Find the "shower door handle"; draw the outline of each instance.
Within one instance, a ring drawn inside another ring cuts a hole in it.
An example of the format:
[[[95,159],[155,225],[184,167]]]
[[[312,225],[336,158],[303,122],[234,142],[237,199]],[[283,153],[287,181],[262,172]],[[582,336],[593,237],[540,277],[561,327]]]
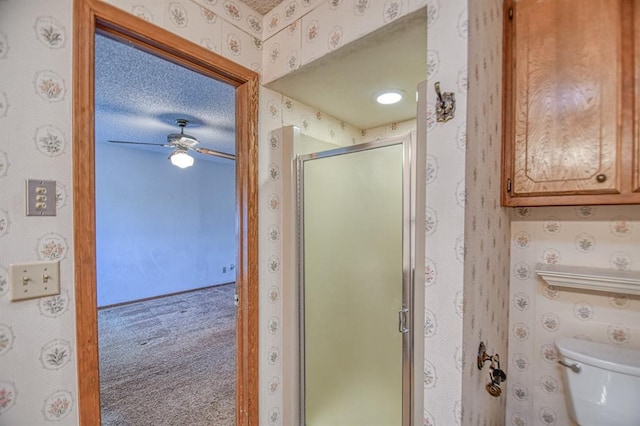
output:
[[[398,326],[399,332],[404,334],[409,332],[409,328],[407,326],[407,314],[410,310],[407,308],[402,308],[398,313]]]

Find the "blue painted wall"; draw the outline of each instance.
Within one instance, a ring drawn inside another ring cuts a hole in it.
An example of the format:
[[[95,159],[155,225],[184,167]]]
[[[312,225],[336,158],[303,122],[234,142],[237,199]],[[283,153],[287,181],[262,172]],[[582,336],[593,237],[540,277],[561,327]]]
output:
[[[96,143],[96,211],[98,306],[102,306],[235,281],[235,270],[229,270],[229,266],[236,263],[235,184],[235,162],[219,159],[208,161],[197,157],[193,167],[185,169],[174,167],[167,159],[169,151],[155,152],[106,143]],[[223,267],[227,267],[227,273],[222,273]]]

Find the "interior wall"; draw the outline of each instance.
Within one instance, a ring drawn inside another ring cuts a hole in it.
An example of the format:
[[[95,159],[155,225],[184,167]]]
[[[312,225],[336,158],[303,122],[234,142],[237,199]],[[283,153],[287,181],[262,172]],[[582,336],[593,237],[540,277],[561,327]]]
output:
[[[64,0],[56,2],[7,0],[0,3],[0,131],[13,137],[0,140],[0,300],[0,360],[6,368],[0,369],[0,387],[11,396],[0,411],[5,422],[39,424],[44,419],[58,420],[60,424],[77,425],[73,281],[71,144],[71,67],[72,1]],[[467,51],[467,1],[411,0],[369,3],[371,8],[356,8],[353,3],[313,0],[297,3],[299,12],[318,5],[333,5],[318,17],[329,26],[323,29],[325,38],[312,45],[302,44],[303,55],[328,54],[330,32],[343,43],[360,35],[364,24],[369,32],[396,17],[424,7],[429,15],[428,83],[441,82],[443,91],[454,91],[458,100],[457,119],[444,124],[433,121],[435,92],[428,99],[431,111],[426,118],[429,131],[428,197],[431,227],[427,229],[427,292],[426,345],[431,351],[425,355],[425,424],[451,424],[460,423],[462,359],[462,230],[464,226],[463,180],[465,155]],[[282,313],[280,261],[282,257],[281,234],[282,225],[279,139],[270,131],[288,124],[298,125],[307,134],[323,140],[335,140],[337,144],[350,144],[362,141],[362,130],[261,87],[259,116],[260,304],[260,425],[282,425]],[[256,25],[255,14],[239,2],[112,0],[113,4],[254,70],[271,67],[260,40],[267,39],[271,21],[294,32],[303,25],[283,17],[290,2],[284,2],[275,12],[281,18],[274,21],[270,15]],[[62,296],[9,304],[6,283],[8,263],[55,255],[62,260]],[[24,218],[24,179],[28,177],[53,178],[59,182],[59,215],[54,218]],[[67,354],[60,363],[46,364],[47,355],[58,349]],[[49,23],[62,37],[44,38],[40,29]],[[331,26],[331,18],[339,16],[341,24]],[[292,52],[282,43],[280,52]],[[387,128],[395,132],[393,123]]]
[[[155,152],[99,142],[96,146],[96,210],[98,307],[235,281],[235,261],[237,249],[235,219],[235,162],[225,159],[209,161],[198,156],[193,167],[181,169],[169,163],[166,152]]]
[[[494,424],[504,424],[506,400],[509,388],[514,382],[507,365],[507,344],[509,337],[509,274],[510,224],[508,210],[500,207],[500,189],[502,114],[502,0],[477,0],[469,3],[469,50],[467,142],[466,149],[466,187],[464,195],[466,202],[465,231],[464,306],[463,347],[464,356],[462,380],[463,425]],[[490,395],[484,387],[490,382],[488,361],[480,371],[475,360],[480,342],[485,342],[488,354],[498,354],[501,361],[500,365],[507,373],[507,381],[501,385],[502,395],[497,398]]]
[[[289,286],[283,279],[283,215],[281,203],[283,199],[282,175],[291,165],[282,163],[282,143],[277,130],[286,125],[296,125],[302,134],[338,145],[350,145],[408,131],[406,126],[392,123],[370,132],[359,129],[341,120],[309,107],[269,89],[262,87],[261,92],[259,132],[261,139],[259,157],[261,176],[260,208],[263,213],[260,218],[261,240],[261,267],[260,324],[270,324],[260,336],[260,371],[266,382],[260,389],[261,395],[260,401],[261,421],[268,425],[286,424],[293,401],[284,401],[282,390],[284,364],[283,345],[283,291]],[[407,2],[392,1],[385,4],[373,2],[363,8],[364,13],[360,15],[356,13],[359,9],[349,2],[311,1],[297,5],[290,18],[284,18],[292,2],[284,2],[264,17],[263,83],[297,68],[306,59],[330,53],[337,45],[329,44],[330,30],[340,31],[340,46],[357,37],[366,26],[371,31],[387,23],[382,12],[391,6],[399,6],[400,13],[396,18],[417,9],[427,3],[423,0]],[[301,41],[302,33],[308,29],[313,16],[320,25],[316,42]],[[262,143],[265,134],[268,139]]]
[[[619,347],[629,347],[640,349],[640,297],[631,295],[585,291],[549,287],[535,273],[536,263],[592,267],[616,270],[640,271],[640,206],[596,206],[517,208],[512,211],[509,340],[509,357],[502,362],[508,363],[509,374],[506,423],[513,425],[574,425],[568,416],[565,401],[566,390],[560,366],[556,362],[559,356],[553,342],[560,336],[578,337]]]
[[[428,210],[426,244],[427,255],[425,386],[425,401],[424,424],[459,424],[461,420],[463,263],[464,239],[464,197],[467,67],[467,14],[465,1],[421,1],[371,3],[371,9],[363,5],[364,15],[358,16],[360,9],[344,2],[327,2],[305,15],[301,22],[295,21],[277,28],[287,28],[274,36],[269,36],[268,24],[274,22],[280,25],[281,19],[271,20],[268,13],[265,18],[267,37],[264,46],[265,81],[274,79],[314,58],[321,56],[357,37],[386,24],[384,12],[393,3],[402,14],[425,7],[428,18],[429,61],[426,65],[426,75],[430,84],[440,80],[444,91],[454,91],[458,100],[455,120],[443,124],[434,119],[435,92],[429,92],[427,121],[428,135],[427,204]],[[263,413],[269,420],[280,421],[280,392],[269,393],[269,389],[279,389],[280,375],[275,375],[272,380],[275,386],[266,388],[264,400],[269,401],[269,406],[262,405]],[[280,366],[281,338],[276,334],[265,336],[265,368],[275,365]],[[278,120],[281,110],[284,116],[290,111],[290,100],[283,97],[278,103],[278,95],[265,89],[260,95],[271,96],[266,102],[273,102],[272,107],[264,110],[266,114],[273,113],[274,120]],[[285,123],[316,131],[317,125],[335,134],[337,129],[296,114],[291,114],[293,121]],[[279,296],[275,296],[278,302],[261,304],[261,321],[267,321],[271,315],[280,318]],[[273,165],[277,171],[283,165],[269,159],[270,153],[261,151],[261,167]],[[279,277],[274,279],[274,287],[262,287],[267,294],[262,300],[267,301],[270,294],[277,295],[280,288]],[[384,133],[397,131],[399,123],[392,123],[377,132]],[[362,138],[354,137],[350,143],[357,143],[358,139],[370,140],[366,130]],[[315,24],[319,24],[317,37],[305,38],[310,34],[315,35]],[[282,16],[283,9],[276,9],[271,14]],[[280,8],[289,7],[285,1]],[[324,117],[319,112],[318,121]]]
[[[375,30],[400,17],[422,8],[433,1],[416,0],[366,1],[305,0],[300,2],[284,1],[263,17],[263,82],[268,83],[301,67]]]
[[[17,1],[0,1],[0,134],[12,136],[0,138],[0,393],[0,423],[10,425],[36,425],[55,420],[61,425],[77,425],[77,408],[73,263],[73,233],[71,135],[71,88],[72,4],[70,0],[53,2],[36,0],[27,2]],[[60,261],[61,292],[59,296],[15,302],[8,302],[8,264],[48,259]],[[56,180],[57,184],[56,199],[57,213],[56,217],[27,217],[25,213],[25,181],[29,178]]]
[[[444,2],[427,1],[428,27],[427,78],[427,116],[417,118],[426,121],[427,133],[427,142],[425,254],[425,306],[424,425],[460,425],[462,413],[463,322],[463,310],[464,290],[463,286],[465,218],[465,133],[467,125],[467,2],[463,0],[452,0]],[[442,92],[453,92],[456,100],[455,117],[448,122],[436,122],[435,105],[437,98],[434,88],[435,82],[440,82]]]
[[[261,20],[261,16],[243,3],[234,1],[200,0],[105,0],[104,2],[116,6],[129,13],[174,33],[192,42],[217,53],[233,61],[257,72],[261,72],[262,50],[262,24],[255,24]]]
[[[0,424],[36,425],[51,421],[70,426],[78,425],[73,258],[72,139],[72,0],[34,1],[0,0],[0,133],[12,136],[0,138],[0,392],[3,396],[0,406]],[[214,6],[205,1],[213,11],[186,0],[146,1],[114,1],[119,7],[198,44],[205,46],[248,68],[258,69],[261,59],[260,43],[256,43],[246,19],[239,23],[226,12],[222,1]],[[61,262],[61,295],[13,303],[8,300],[8,265],[12,263],[59,258]],[[52,179],[57,181],[57,217],[25,217],[25,183],[26,178]],[[238,10],[246,16],[254,12],[238,3]]]

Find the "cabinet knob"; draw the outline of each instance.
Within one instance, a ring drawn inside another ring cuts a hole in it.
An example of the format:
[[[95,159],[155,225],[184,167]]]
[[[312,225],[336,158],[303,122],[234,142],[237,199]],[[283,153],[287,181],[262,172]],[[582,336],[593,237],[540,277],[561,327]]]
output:
[[[605,182],[607,178],[605,174],[600,174],[596,176],[596,178],[597,182],[601,183]]]

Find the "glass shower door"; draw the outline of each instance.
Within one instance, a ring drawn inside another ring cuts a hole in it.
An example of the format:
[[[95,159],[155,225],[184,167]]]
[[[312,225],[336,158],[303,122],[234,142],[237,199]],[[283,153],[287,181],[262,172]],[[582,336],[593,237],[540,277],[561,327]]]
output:
[[[403,168],[406,146],[401,139],[391,142],[370,144],[303,156],[298,161],[300,240],[301,352],[301,424],[309,426],[401,426],[406,413],[403,404],[403,385],[407,386],[408,367],[405,357],[408,335],[404,329],[408,323],[404,307],[408,306],[407,264],[403,259],[403,235],[406,219],[403,215]]]

